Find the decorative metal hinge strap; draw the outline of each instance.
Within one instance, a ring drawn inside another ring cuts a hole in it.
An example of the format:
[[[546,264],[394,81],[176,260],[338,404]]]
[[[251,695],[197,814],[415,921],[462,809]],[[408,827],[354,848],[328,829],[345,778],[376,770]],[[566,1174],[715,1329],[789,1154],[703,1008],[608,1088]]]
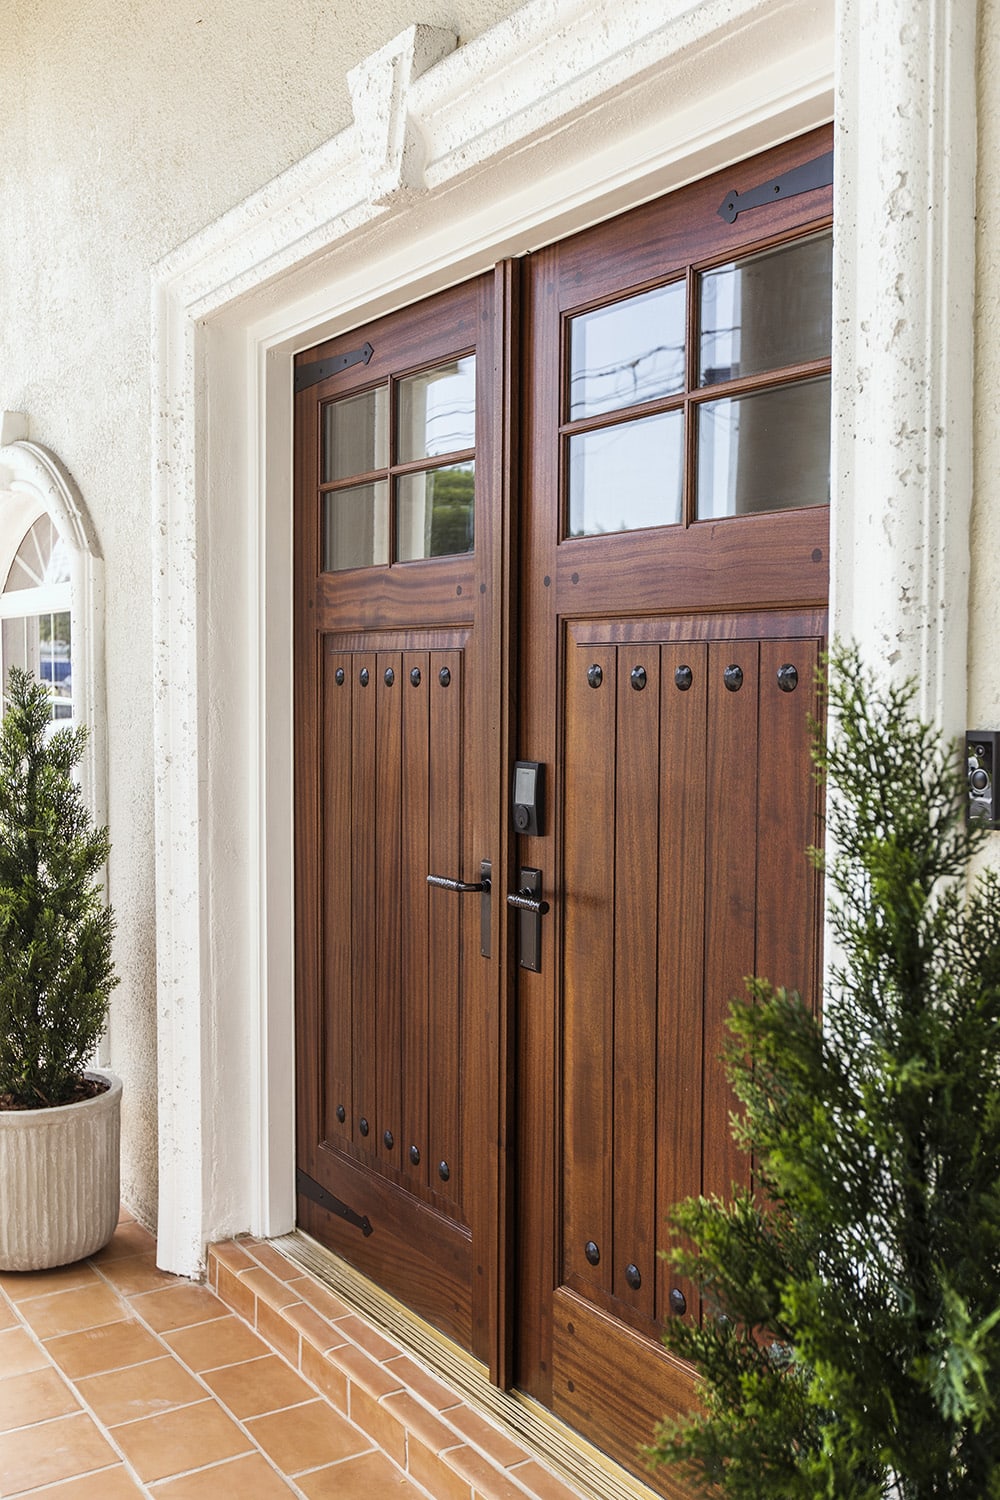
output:
[[[301,366],[296,368],[294,376],[294,389],[296,393],[358,364],[368,364],[374,353],[373,346],[367,342],[360,349]]]
[[[375,1231],[367,1216],[362,1216],[314,1180],[301,1169],[296,1170],[296,1187],[299,1194],[315,1202],[320,1206],[361,1230],[366,1238]]]
[[[740,213],[759,207],[779,199],[797,195],[832,184],[834,152],[830,152],[790,170],[784,174],[740,193],[733,191],[726,196],[718,210],[718,215],[728,223],[733,223]]]

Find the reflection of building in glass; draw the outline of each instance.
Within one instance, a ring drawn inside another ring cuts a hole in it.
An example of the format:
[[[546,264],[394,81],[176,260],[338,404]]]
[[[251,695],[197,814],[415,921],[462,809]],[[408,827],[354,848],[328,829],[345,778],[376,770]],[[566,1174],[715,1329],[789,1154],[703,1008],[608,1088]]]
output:
[[[0,663],[4,680],[12,664],[32,672],[35,677],[49,684],[53,702],[53,720],[68,721],[74,716],[71,641],[71,587],[68,551],[49,515],[42,515],[27,531],[11,564],[0,599]]]

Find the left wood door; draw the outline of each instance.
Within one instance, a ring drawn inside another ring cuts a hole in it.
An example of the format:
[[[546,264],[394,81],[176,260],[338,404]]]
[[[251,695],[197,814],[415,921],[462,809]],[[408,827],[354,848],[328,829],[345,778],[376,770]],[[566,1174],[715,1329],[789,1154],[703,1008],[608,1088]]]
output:
[[[489,412],[494,399],[494,279],[488,276],[300,355],[296,369],[296,639],[295,646],[298,1190],[298,1224],[497,1372],[503,1198],[504,934],[498,918],[499,882],[489,892],[462,892],[429,885],[428,874],[475,886],[502,858],[498,787],[503,730],[500,686],[502,518]]]

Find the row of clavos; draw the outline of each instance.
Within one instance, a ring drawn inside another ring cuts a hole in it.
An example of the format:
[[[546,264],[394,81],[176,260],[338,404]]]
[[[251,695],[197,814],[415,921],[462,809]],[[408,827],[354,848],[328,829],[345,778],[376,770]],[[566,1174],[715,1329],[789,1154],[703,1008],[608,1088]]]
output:
[[[794,665],[786,663],[779,668],[776,674],[777,685],[784,692],[789,693],[794,691],[798,683],[798,672]],[[738,692],[743,685],[744,675],[742,668],[737,664],[729,664],[723,673],[724,686],[731,692]],[[691,666],[681,665],[674,670],[674,685],[681,691],[688,691],[693,686],[694,676]],[[642,691],[647,685],[647,674],[644,666],[635,666],[630,672],[630,684],[635,691]],[[595,663],[587,669],[587,681],[592,688],[600,688],[603,682],[604,674],[602,667]]]
[[[410,1145],[408,1153],[408,1157],[411,1164],[415,1166],[420,1164],[421,1158],[421,1153],[418,1145]],[[447,1161],[442,1160],[438,1165],[438,1175],[442,1181],[448,1181],[451,1175],[449,1165]],[[387,1150],[392,1150],[395,1144],[395,1140],[391,1130],[387,1129],[383,1133],[383,1144]],[[363,1138],[370,1134],[370,1123],[367,1117],[362,1116],[359,1120],[359,1132]],[[339,1123],[344,1124],[346,1120],[346,1107],[341,1104],[336,1107],[336,1117]]]
[[[438,681],[441,687],[448,687],[451,682],[451,673],[449,668],[443,666],[438,673]],[[367,687],[371,679],[371,675],[368,668],[364,667],[358,672],[358,681],[362,687]],[[421,669],[414,667],[409,674],[410,683],[414,688],[420,685],[422,678]],[[394,669],[388,667],[383,674],[383,679],[385,686],[390,687],[394,684],[396,675]],[[346,673],[344,668],[338,668],[335,673],[335,681],[338,686],[343,686],[346,681]]]
[[[685,1312],[687,1307],[685,1294],[678,1288],[673,1288],[669,1294],[670,1309],[674,1314],[681,1315]],[[631,1290],[638,1291],[642,1284],[642,1277],[638,1268],[633,1262],[626,1266],[624,1275],[626,1283]],[[585,1258],[590,1265],[597,1266],[601,1259],[600,1249],[595,1241],[589,1240],[584,1247]]]

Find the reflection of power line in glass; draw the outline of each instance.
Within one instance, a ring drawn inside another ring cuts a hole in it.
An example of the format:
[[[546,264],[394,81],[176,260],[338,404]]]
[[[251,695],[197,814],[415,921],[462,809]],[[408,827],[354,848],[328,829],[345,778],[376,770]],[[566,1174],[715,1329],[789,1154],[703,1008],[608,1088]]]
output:
[[[629,359],[595,366],[575,366],[571,376],[571,388],[580,394],[577,398],[589,404],[606,400],[610,383],[610,392],[628,397],[622,404],[633,404],[663,393],[664,385],[674,383],[683,376],[685,347],[682,343],[678,345],[662,344],[642,352]],[[587,390],[599,382],[605,385],[604,391]]]

